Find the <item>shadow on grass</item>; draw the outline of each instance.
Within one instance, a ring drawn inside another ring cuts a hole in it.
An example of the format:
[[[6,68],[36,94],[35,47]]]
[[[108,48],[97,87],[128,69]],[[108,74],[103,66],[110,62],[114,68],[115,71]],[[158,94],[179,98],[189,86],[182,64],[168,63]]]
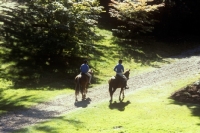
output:
[[[160,67],[154,62],[166,63],[170,63],[167,61],[162,59],[167,58],[185,58],[198,53],[194,53],[196,52],[191,50],[196,50],[196,48],[200,46],[199,43],[198,45],[199,40],[197,37],[193,36],[188,36],[182,37],[182,40],[174,41],[169,41],[171,42],[160,40],[153,36],[138,36],[140,37],[129,39],[121,39],[115,40],[118,45],[121,46],[119,54],[121,54],[123,58],[130,60],[130,59],[134,59],[135,62],[154,67]],[[187,54],[183,53],[186,51],[190,52]]]
[[[45,62],[47,63],[48,59],[47,60],[38,58],[30,57],[28,57],[32,59],[27,60],[23,60],[23,57],[21,58],[17,55],[13,55],[13,53],[11,53],[5,57],[3,63],[12,62],[14,62],[14,64],[9,66],[5,69],[1,69],[0,74],[1,72],[1,78],[7,79],[12,81],[15,89],[19,88],[36,89],[34,90],[41,89],[47,89],[49,88],[50,90],[59,89],[70,88],[74,88],[74,80],[75,76],[79,73],[80,61],[81,63],[83,59],[74,57],[65,57],[67,58],[60,57],[54,58],[56,57],[48,57],[53,61],[51,62],[50,60],[46,66]],[[21,56],[26,56],[28,55],[26,54],[20,53]]]
[[[170,103],[173,104],[183,106],[185,106],[190,110],[192,115],[195,116],[199,117],[200,119],[200,105],[199,103],[200,101],[199,86],[200,88],[199,81],[195,81],[197,82],[193,82],[192,84],[188,84],[188,85],[174,92],[169,98],[174,100]],[[200,126],[200,123],[199,124]]]
[[[17,101],[15,100],[16,101],[11,100],[11,99],[16,96],[13,96],[13,95],[7,98],[8,99],[3,99],[5,98],[0,94],[0,111],[4,111],[2,112],[6,111],[5,112],[14,110],[15,109],[24,109],[25,107],[21,105],[18,105],[18,102],[24,101],[28,101],[29,97],[30,96],[23,96],[17,99]]]
[[[110,103],[109,106],[110,109],[116,109],[120,111],[124,111],[126,106],[130,104],[130,101],[122,102],[117,102],[115,101],[114,103]]]
[[[200,105],[198,104],[184,102],[174,101],[172,101],[171,104],[173,104],[181,106],[185,106],[191,111],[191,115],[195,116],[200,118]],[[196,124],[200,126],[200,123]]]
[[[64,125],[58,125],[56,124],[55,126],[51,126],[48,121],[42,122],[38,125],[34,127],[34,129],[37,133],[38,130],[38,132],[42,132],[53,133],[60,132],[60,128],[59,126],[63,127],[63,126],[67,129],[66,127],[67,126],[72,125],[73,127],[74,128],[78,130],[79,129],[83,128],[84,124],[84,123],[79,120],[70,119],[66,119],[66,118],[62,116],[60,117],[52,118],[52,120],[55,124],[56,123],[58,122],[62,124],[63,123],[67,124],[66,125],[65,127]],[[25,129],[21,129],[14,132],[20,132],[18,133],[25,132],[29,132],[29,129],[27,128],[23,128]]]

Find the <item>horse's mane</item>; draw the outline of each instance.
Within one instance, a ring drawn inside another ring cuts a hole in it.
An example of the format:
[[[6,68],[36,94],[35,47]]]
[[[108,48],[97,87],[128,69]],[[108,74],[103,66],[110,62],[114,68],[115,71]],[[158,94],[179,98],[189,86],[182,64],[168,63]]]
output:
[[[91,69],[90,68],[88,72],[92,74],[93,74],[93,70]]]
[[[130,69],[127,70],[123,73],[126,74],[128,72],[130,72]]]

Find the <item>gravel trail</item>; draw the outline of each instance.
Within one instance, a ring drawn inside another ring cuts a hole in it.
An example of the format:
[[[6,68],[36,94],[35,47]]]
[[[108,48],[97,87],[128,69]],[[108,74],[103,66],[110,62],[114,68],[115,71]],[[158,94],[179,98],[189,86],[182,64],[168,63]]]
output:
[[[45,121],[58,116],[65,113],[68,113],[75,110],[80,109],[91,106],[98,102],[105,101],[109,101],[108,84],[106,84],[94,88],[88,92],[87,97],[89,97],[85,101],[81,101],[74,104],[75,99],[74,94],[70,95],[63,95],[57,96],[54,100],[44,103],[42,103],[29,109],[18,110],[9,112],[2,116],[0,116],[0,133],[9,133],[21,128],[28,126],[33,125],[39,122]],[[188,51],[178,56],[171,58],[175,59],[175,62],[164,66],[160,68],[157,68],[153,71],[141,74],[130,78],[128,84],[130,88],[124,92],[126,96],[129,93],[133,93],[136,89],[140,89],[142,88],[169,82],[178,79],[184,79],[200,73],[200,55],[197,53],[200,53],[200,47],[195,49]],[[120,89],[117,89],[113,96],[118,98]],[[7,4],[4,6],[17,6],[16,3],[11,3],[9,5]],[[0,2],[1,6],[5,3]],[[80,96],[79,99],[80,101]]]
[[[89,107],[95,103],[107,100],[109,103],[108,83],[94,88],[88,92],[87,97],[88,97],[85,101],[81,101],[74,104],[75,99],[74,94],[68,95],[61,95],[57,97],[53,100],[45,103],[42,103],[29,109],[19,110],[13,111],[6,114],[0,117],[0,133],[5,133],[12,132],[18,129],[38,123],[58,116],[65,113],[68,113],[77,109],[86,108],[84,107]],[[153,71],[141,74],[130,78],[128,84],[130,88],[124,92],[126,96],[129,93],[133,93],[136,89],[140,89],[144,87],[150,87],[150,86],[169,82],[178,79],[183,79],[183,80],[187,77],[189,77],[200,73],[200,55],[197,54],[193,55],[195,53],[200,53],[200,47],[193,50],[188,51],[178,56],[171,58],[175,59],[175,62],[164,66],[160,68],[157,68]],[[114,93],[114,97],[118,97],[120,89],[116,89],[118,90]],[[79,94],[79,100],[81,98]]]

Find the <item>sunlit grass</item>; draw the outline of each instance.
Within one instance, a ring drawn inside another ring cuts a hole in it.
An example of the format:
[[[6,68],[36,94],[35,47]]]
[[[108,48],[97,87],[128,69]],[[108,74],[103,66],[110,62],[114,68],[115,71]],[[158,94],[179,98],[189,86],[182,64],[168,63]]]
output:
[[[87,108],[82,108],[72,112],[50,120],[50,121],[39,123],[37,125],[20,130],[19,132],[28,133],[52,133],[56,132],[63,133],[69,132],[78,133],[78,132],[87,133],[93,132],[95,133],[99,132],[108,133],[120,133],[118,132],[135,133],[170,133],[168,132],[177,133],[189,133],[195,133],[200,131],[199,124],[199,116],[194,113],[200,111],[200,106],[193,104],[176,103],[168,97],[176,90],[185,86],[199,79],[200,75],[195,76],[197,77],[189,77],[183,80],[178,80],[168,83],[164,83],[157,86],[152,86],[149,88],[145,88],[136,90],[131,94],[127,95],[122,103],[117,102],[115,107],[111,108],[109,106],[108,98],[94,105],[91,105]]]
[[[65,95],[70,94],[75,91],[71,89],[56,90],[56,91],[52,89],[52,90],[47,89],[49,88],[41,88],[30,90],[23,88],[13,89],[12,86],[12,82],[4,79],[0,79],[0,87],[1,85],[0,92],[0,114],[5,113],[8,111],[14,110],[20,108],[28,108],[32,106],[42,102],[51,100],[54,97],[58,95],[67,94]]]
[[[178,53],[182,50],[173,48],[172,45],[168,45],[157,42],[151,43],[149,40],[144,43],[148,43],[143,46],[143,47],[137,44],[130,44],[130,42],[122,42],[117,38],[113,36],[111,31],[106,30],[97,28],[96,31],[98,36],[102,36],[103,37],[99,40],[94,41],[94,51],[90,53],[89,65],[93,67],[95,71],[94,76],[91,87],[97,86],[101,84],[107,84],[108,79],[116,73],[113,70],[114,66],[117,64],[119,59],[123,59],[123,64],[125,68],[131,70],[131,76],[137,75],[155,69],[155,66],[158,67],[171,62],[174,60],[164,58]],[[67,88],[67,87],[60,89],[56,89],[52,88],[47,85],[43,87],[33,88],[35,89],[27,88],[22,88],[14,89],[13,86],[15,84],[10,81],[4,80],[0,80],[0,112],[6,112],[10,110],[21,108],[27,108],[40,102],[46,101],[56,96],[57,95],[74,93],[73,88]],[[4,71],[1,72],[5,72],[9,69],[5,69],[15,63],[14,62],[9,63],[5,64],[4,63],[0,64],[0,69]],[[61,82],[48,82],[53,86],[58,86]],[[0,53],[4,54],[4,52],[9,52],[9,50],[5,50],[0,47]],[[70,80],[73,82],[68,82],[72,87],[74,84],[73,79]],[[16,76],[14,75],[8,75],[11,76]],[[1,63],[1,57],[0,60]]]
[[[92,54],[92,57],[89,63],[91,65],[97,68],[97,75],[94,75],[98,78],[98,82],[101,83],[107,83],[107,81],[111,76],[115,75],[115,72],[113,70],[114,66],[117,64],[119,59],[123,59],[123,64],[125,68],[126,69],[130,69],[133,73],[130,74],[134,75],[133,74],[136,70],[140,69],[142,71],[151,68],[151,67],[143,65],[139,61],[138,63],[134,61],[134,57],[130,58],[128,58],[124,55],[123,54],[123,46],[117,45],[119,44],[115,41],[119,39],[113,36],[111,31],[96,28],[98,29],[96,29],[97,35],[104,37],[102,39],[96,42],[95,41],[94,48],[95,50],[99,52],[99,53],[96,52]]]
[[[3,78],[0,82],[0,89],[1,93],[0,98],[1,96],[0,103],[0,113],[19,108],[27,108],[38,103],[49,100],[57,95],[74,93],[74,90],[70,88],[64,88],[60,90],[56,90],[52,88],[49,88],[48,85],[45,87],[39,87],[34,89],[26,88],[22,88],[14,89],[13,86],[14,85],[11,81],[3,80]],[[111,39],[115,38],[112,36],[112,32],[106,30],[102,30],[98,29],[97,31],[99,35],[106,37],[96,42],[94,48],[95,46],[96,51],[100,51],[100,53],[96,52],[95,53],[91,53],[91,57],[92,57],[90,60],[89,65],[92,65],[95,69],[95,76],[97,80],[90,86],[95,86],[104,83],[106,83],[109,78],[115,74],[113,70],[113,68],[117,63],[120,57],[118,55],[118,50],[120,47]],[[150,67],[147,66],[141,66],[141,63],[135,63],[134,60],[129,61],[125,60],[124,63],[125,69],[130,69],[133,71],[131,75],[140,73]],[[0,69],[4,70],[6,72],[10,65],[11,66],[16,63],[12,62],[11,63],[3,64],[0,65]],[[57,84],[56,82],[52,82],[49,84]],[[1,49],[1,51],[6,51],[2,49]]]

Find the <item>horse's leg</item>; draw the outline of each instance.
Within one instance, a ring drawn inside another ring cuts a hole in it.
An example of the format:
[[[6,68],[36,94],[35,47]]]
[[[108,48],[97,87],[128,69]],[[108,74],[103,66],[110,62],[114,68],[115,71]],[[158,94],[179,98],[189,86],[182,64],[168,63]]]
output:
[[[87,88],[87,84],[84,84],[82,87],[82,100],[86,99]]]
[[[122,92],[123,96],[123,100],[125,97],[124,92],[124,88],[123,90],[123,94]]]
[[[88,83],[86,86],[86,93],[87,95],[89,85]]]
[[[124,97],[124,88],[122,87],[120,91],[119,100],[120,102],[123,101]],[[121,97],[122,94],[122,99]]]
[[[79,101],[77,99],[77,94],[78,96],[77,91],[78,91],[77,88],[77,83],[75,86],[75,101]]]
[[[111,94],[111,98],[110,102],[112,102],[113,99],[113,95],[117,88],[113,87]]]
[[[119,100],[121,103],[122,99],[121,101],[121,95],[123,88],[121,88],[119,96]]]
[[[86,97],[86,86],[83,87],[83,92],[82,99],[83,101]]]
[[[85,91],[85,97],[86,99],[86,95],[88,91],[88,86],[90,85],[86,84]]]
[[[81,86],[81,90],[82,100],[84,99],[84,86]]]

